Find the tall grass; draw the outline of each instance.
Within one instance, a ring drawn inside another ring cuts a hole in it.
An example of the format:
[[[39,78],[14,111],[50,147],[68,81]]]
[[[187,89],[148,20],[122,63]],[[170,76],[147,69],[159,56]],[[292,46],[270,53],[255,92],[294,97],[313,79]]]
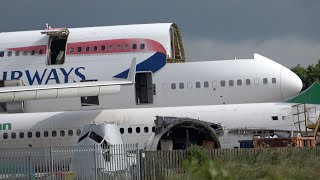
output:
[[[195,147],[188,148],[189,153],[183,164],[185,170],[185,174],[178,174],[167,179],[191,179],[189,180],[198,179],[251,179],[276,179],[320,179],[320,154],[314,153],[308,153],[307,150],[293,151],[288,150],[287,152],[281,151],[262,151],[253,156],[246,155],[240,156],[225,155],[214,159],[210,159],[205,156],[206,151],[203,149]]]

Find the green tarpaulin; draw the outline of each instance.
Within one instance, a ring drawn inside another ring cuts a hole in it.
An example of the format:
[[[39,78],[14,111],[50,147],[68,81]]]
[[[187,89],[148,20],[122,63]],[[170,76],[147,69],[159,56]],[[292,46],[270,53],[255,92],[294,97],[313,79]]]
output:
[[[290,99],[286,102],[293,103],[298,103],[315,104],[320,104],[320,86],[319,82],[314,82],[309,88],[297,95],[297,96]]]

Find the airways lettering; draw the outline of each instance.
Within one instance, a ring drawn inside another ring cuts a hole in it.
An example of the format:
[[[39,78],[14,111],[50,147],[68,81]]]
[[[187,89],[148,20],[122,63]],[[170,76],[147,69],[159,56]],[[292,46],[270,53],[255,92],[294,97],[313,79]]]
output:
[[[48,84],[51,80],[52,81],[57,84],[62,83],[60,82],[67,83],[68,83],[69,77],[72,73],[76,77],[80,78],[80,80],[85,80],[86,78],[82,71],[84,71],[86,67],[78,67],[76,68],[72,68],[67,70],[63,68],[55,69],[45,69],[42,71],[32,71],[28,70],[22,71],[11,71],[7,72],[7,71],[2,72],[2,79],[5,80],[9,80],[6,78],[10,77],[10,80],[18,79],[22,79],[25,75],[29,85],[39,84],[38,85],[44,84]]]

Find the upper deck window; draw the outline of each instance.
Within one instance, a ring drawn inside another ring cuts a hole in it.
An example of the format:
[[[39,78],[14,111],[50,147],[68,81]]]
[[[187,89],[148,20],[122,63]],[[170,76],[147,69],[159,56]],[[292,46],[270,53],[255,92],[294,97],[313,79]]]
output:
[[[82,47],[78,47],[78,52],[81,52],[82,51]]]
[[[129,45],[127,44],[125,44],[124,49],[124,50],[128,50],[129,49]]]
[[[145,48],[145,44],[140,44],[140,49],[144,49]]]
[[[42,55],[43,54],[43,50],[41,48],[39,51],[39,55]]]
[[[17,56],[21,55],[20,54],[20,51],[16,51],[15,54]]]
[[[90,47],[86,47],[86,52],[89,52],[90,51]]]
[[[272,83],[275,84],[276,82],[276,78],[272,78]]]
[[[35,55],[35,50],[32,50],[31,53],[31,55]]]
[[[70,53],[73,53],[74,52],[74,48],[72,48],[74,47],[70,48]]]
[[[8,55],[7,53],[8,56],[12,56],[12,51],[8,51]]]
[[[102,45],[101,47],[101,51],[105,51],[105,45]]]
[[[113,49],[113,45],[109,45],[109,51],[112,51]]]
[[[240,79],[237,80],[237,85],[240,86],[242,85],[242,80]]]
[[[117,52],[118,51],[121,49],[121,45],[119,43],[116,48]]]
[[[2,50],[0,53],[0,57],[4,57],[4,52]]]
[[[137,44],[133,44],[132,47],[132,49],[137,49]]]
[[[98,46],[94,46],[94,51],[97,51],[98,48],[96,47]]]

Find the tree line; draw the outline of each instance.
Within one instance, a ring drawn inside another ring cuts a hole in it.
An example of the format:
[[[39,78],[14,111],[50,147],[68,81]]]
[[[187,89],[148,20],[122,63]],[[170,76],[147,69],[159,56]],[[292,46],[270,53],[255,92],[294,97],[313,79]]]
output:
[[[291,69],[291,70],[299,76],[303,83],[303,87],[302,90],[304,90],[308,88],[310,86],[316,81],[320,82],[319,81],[320,77],[320,59],[319,59],[317,64],[313,64],[309,65],[306,67],[304,67],[299,64]]]

